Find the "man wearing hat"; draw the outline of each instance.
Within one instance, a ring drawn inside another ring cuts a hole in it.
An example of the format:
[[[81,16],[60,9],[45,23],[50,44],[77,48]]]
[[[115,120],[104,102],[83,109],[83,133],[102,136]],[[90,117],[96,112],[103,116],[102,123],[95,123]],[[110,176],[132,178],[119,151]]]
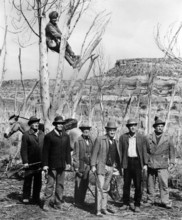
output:
[[[41,159],[43,143],[44,138],[44,134],[42,131],[38,130],[39,126],[39,121],[41,120],[34,116],[33,116],[29,118],[28,124],[30,127],[30,129],[24,133],[22,137],[21,150],[20,150],[22,161],[26,170],[25,175],[23,187],[23,202],[25,203],[29,203],[31,198],[31,190],[32,180],[33,182],[33,187],[32,202],[38,204],[40,201],[41,181],[41,172],[37,172],[30,174],[32,175],[26,175],[26,173],[28,174],[29,170],[36,170],[40,169],[41,165]],[[30,167],[28,166],[30,165],[36,163],[38,164]]]
[[[117,128],[116,123],[113,121],[109,121],[106,126],[105,128],[106,130],[106,134],[97,138],[94,144],[94,146],[91,158],[91,168],[92,172],[96,173],[96,199],[95,197],[96,203],[96,215],[100,217],[104,215],[110,214],[112,213],[108,212],[112,210],[107,209],[107,200],[108,192],[110,188],[110,183],[112,176],[113,172],[117,167],[120,171],[120,156],[119,145],[118,140],[115,139],[115,136]]]
[[[70,140],[69,135],[64,132],[63,126],[65,121],[63,120],[62,116],[57,116],[54,120],[53,124],[55,127],[52,131],[45,135],[43,149],[42,164],[43,162],[43,169],[48,175],[47,183],[45,191],[45,202],[43,208],[45,211],[49,211],[50,206],[50,200],[53,195],[54,189],[54,184],[55,186],[55,194],[53,204],[55,209],[61,209],[61,205],[63,202],[63,190],[64,188],[65,168],[70,169],[71,160],[71,156],[70,151],[71,151],[70,144]]]
[[[119,145],[121,157],[121,166],[124,173],[123,197],[123,205],[120,210],[126,210],[130,208],[134,210],[136,212],[140,212],[140,205],[142,193],[141,189],[142,175],[142,170],[147,168],[148,157],[147,156],[147,150],[148,142],[146,138],[142,135],[138,133],[137,132],[137,124],[136,120],[130,118],[127,122],[126,126],[128,129],[130,131],[120,136],[119,141]],[[130,191],[131,183],[132,179],[134,184],[135,189],[134,202],[134,206],[133,208],[130,204]]]
[[[148,167],[148,194],[149,192],[148,200],[148,204],[150,205],[154,205],[155,199],[155,185],[156,177],[158,177],[160,193],[161,200],[161,204],[166,208],[171,208],[172,204],[169,199],[168,182],[169,173],[168,170],[172,169],[175,163],[175,152],[174,145],[172,139],[169,134],[163,132],[165,124],[165,122],[160,119],[156,117],[155,119],[155,123],[153,125],[154,129],[153,133],[149,135],[149,145],[150,145],[148,149],[149,158]]]
[[[54,11],[53,11],[49,14],[49,18],[50,20],[48,24],[47,24],[45,29],[46,35],[46,41],[48,48],[58,53],[60,52],[60,44],[62,36],[62,34],[58,26],[57,27],[58,12]],[[80,56],[76,56],[72,50],[70,46],[67,41],[65,55],[65,58],[70,65],[75,69],[80,59]]]
[[[75,170],[76,174],[75,181],[75,191],[74,196],[75,204],[78,205],[83,205],[88,187],[89,181],[90,161],[91,154],[93,147],[93,143],[94,143],[90,135],[90,131],[91,127],[88,123],[82,123],[79,128],[82,132],[82,135],[78,137],[74,145],[73,158],[73,166]]]

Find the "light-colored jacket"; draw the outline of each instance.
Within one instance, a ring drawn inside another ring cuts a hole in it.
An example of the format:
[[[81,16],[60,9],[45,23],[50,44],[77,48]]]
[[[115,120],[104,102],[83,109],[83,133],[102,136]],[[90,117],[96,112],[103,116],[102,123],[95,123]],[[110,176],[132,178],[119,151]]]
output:
[[[149,135],[149,147],[148,151],[149,157],[148,166],[149,168],[160,169],[164,169],[168,168],[169,163],[173,163],[174,165],[175,159],[175,150],[173,142],[171,137],[167,133],[163,133],[161,138],[158,144],[157,145],[156,137],[155,133],[151,133],[153,134]]]
[[[97,174],[105,175],[105,168],[107,157],[107,156],[109,149],[109,139],[107,135],[106,135],[98,137],[95,141],[94,146],[91,158],[91,166],[96,166],[97,168]],[[119,165],[118,169],[120,169],[120,165],[121,157],[120,158],[119,144],[118,140],[114,140],[116,141],[117,150],[119,157],[120,162],[119,160],[117,163],[118,167]]]

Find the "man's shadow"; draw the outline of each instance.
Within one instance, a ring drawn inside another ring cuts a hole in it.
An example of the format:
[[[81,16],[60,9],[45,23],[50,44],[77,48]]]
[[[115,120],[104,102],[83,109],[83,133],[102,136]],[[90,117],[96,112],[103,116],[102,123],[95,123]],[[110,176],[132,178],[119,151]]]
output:
[[[74,206],[76,208],[81,210],[86,211],[91,214],[95,214],[95,202],[89,203],[86,202],[82,205],[78,205],[74,204],[74,198],[71,196],[64,196],[63,198],[64,202]]]

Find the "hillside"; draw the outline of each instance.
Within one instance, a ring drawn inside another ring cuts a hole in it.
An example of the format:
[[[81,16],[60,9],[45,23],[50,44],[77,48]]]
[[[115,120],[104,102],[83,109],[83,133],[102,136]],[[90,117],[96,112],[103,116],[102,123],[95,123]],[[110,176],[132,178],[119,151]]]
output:
[[[170,59],[156,58],[138,58],[136,59],[125,59],[116,61],[115,66],[102,76],[92,77],[87,80],[83,93],[82,103],[83,101],[86,105],[89,100],[89,93],[91,93],[91,99],[99,101],[99,94],[102,93],[103,101],[105,105],[105,109],[110,114],[109,110],[115,106],[115,111],[123,115],[129,98],[133,107],[129,112],[136,111],[138,104],[140,107],[139,109],[141,114],[146,114],[146,110],[148,103],[148,94],[151,93],[152,103],[152,109],[154,114],[159,113],[164,116],[168,107],[175,84],[176,86],[176,91],[174,99],[173,110],[173,114],[180,116],[181,103],[182,99],[181,96],[182,78],[178,78],[182,71],[182,66],[174,63]],[[11,80],[7,81],[4,81],[1,90],[1,109],[12,109],[14,105],[16,96],[16,106],[20,105],[23,100],[23,88],[20,80]],[[31,97],[30,104],[34,106],[37,105],[41,105],[39,93],[39,84]],[[28,94],[36,81],[35,79],[33,80],[24,80],[25,93]],[[50,93],[53,93],[54,84],[55,80],[51,79],[50,82]],[[75,87],[72,91],[75,95],[81,81],[82,80],[78,80]],[[64,81],[64,87],[67,88],[70,82],[68,81]]]

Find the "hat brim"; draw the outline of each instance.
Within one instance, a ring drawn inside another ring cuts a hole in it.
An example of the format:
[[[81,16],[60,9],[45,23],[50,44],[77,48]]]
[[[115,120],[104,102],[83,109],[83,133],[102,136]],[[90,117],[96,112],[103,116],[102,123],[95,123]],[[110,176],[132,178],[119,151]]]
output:
[[[78,128],[82,130],[87,129],[91,129],[91,127],[89,126],[82,126],[84,127],[81,126]]]
[[[29,126],[34,123],[37,122],[39,122],[41,120],[39,119],[35,120],[32,120],[28,122],[28,124]]]
[[[55,125],[60,124],[65,124],[65,121],[61,121],[55,122],[55,121],[52,123],[55,127]]]
[[[117,127],[107,127],[106,125],[105,129],[117,129]]]
[[[163,125],[164,127],[166,123],[164,122],[159,123],[153,124],[154,129],[157,125]]]
[[[129,123],[131,124],[126,124],[127,127],[133,125],[137,125],[139,123]]]

